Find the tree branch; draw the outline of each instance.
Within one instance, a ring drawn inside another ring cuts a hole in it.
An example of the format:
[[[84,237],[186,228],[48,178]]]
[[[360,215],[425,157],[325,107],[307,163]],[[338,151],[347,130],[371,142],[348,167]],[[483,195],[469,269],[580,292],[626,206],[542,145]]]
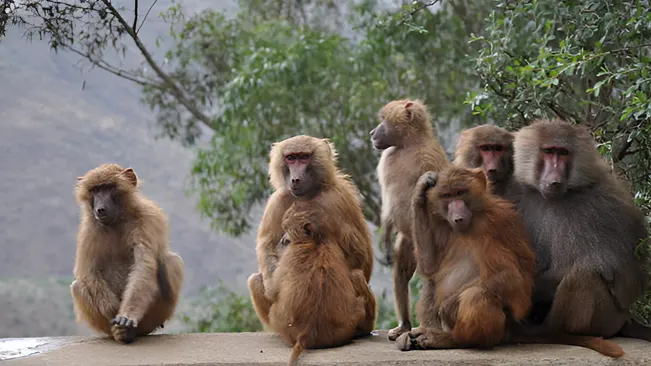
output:
[[[407,16],[402,19],[398,24],[400,25],[406,23],[407,19],[411,19],[415,14],[427,8],[432,6],[441,1],[442,0],[431,0],[431,1],[424,3],[419,3],[420,6],[409,12]]]
[[[136,33],[138,33],[142,27],[144,25],[147,18],[149,14],[157,2],[159,0],[155,0],[151,5],[147,11],[141,23],[141,24],[136,31]]]
[[[101,69],[111,73],[117,76],[135,83],[142,86],[149,86],[157,88],[161,86],[152,82],[140,79],[126,71],[110,65],[103,61],[94,59],[89,53],[85,53],[80,51],[76,49],[71,46],[65,46],[68,50],[79,55],[88,60],[95,66]]]
[[[164,85],[168,87],[170,91],[183,106],[198,120],[211,130],[214,130],[211,119],[199,110],[186,96],[184,90],[181,89],[172,78],[163,71],[141,41],[135,31],[126,21],[111,3],[110,0],[101,0],[102,2],[124,28],[127,33],[132,39],[150,67],[153,69],[157,76],[163,80]]]
[[[132,28],[133,28],[135,33],[137,34],[137,29],[138,11],[138,0],[134,0],[134,19]]]

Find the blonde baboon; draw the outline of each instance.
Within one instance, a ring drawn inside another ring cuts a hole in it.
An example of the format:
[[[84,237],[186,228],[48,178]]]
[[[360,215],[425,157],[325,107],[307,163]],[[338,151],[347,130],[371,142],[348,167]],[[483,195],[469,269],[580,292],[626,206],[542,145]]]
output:
[[[486,174],[480,169],[468,169],[452,165],[439,173],[427,172],[419,180],[413,192],[412,204],[414,224],[414,243],[420,254],[418,258],[420,271],[424,282],[418,307],[419,328],[403,334],[396,340],[400,350],[472,347],[489,348],[502,343],[550,343],[574,345],[590,348],[608,356],[619,358],[625,353],[617,343],[599,338],[582,336],[550,331],[544,327],[523,326],[520,322],[530,310],[535,271],[535,255],[529,244],[528,236],[522,220],[512,203],[490,193]]]
[[[174,313],[183,281],[184,269],[182,258],[168,249],[168,220],[161,208],[138,192],[138,178],[132,168],[123,169],[118,164],[103,164],[78,178],[76,189],[76,199],[81,209],[81,221],[78,232],[74,275],[75,279],[70,286],[78,322],[83,319],[95,330],[106,334],[121,342],[130,343],[137,337],[148,334],[164,324]]]
[[[379,112],[380,124],[371,131],[371,138],[374,148],[383,151],[377,168],[381,190],[382,202],[381,223],[383,230],[383,241],[386,252],[386,262],[393,262],[394,293],[399,326],[389,331],[389,340],[395,340],[401,333],[411,331],[409,291],[409,282],[415,272],[417,265],[414,255],[411,230],[411,212],[410,208],[411,194],[419,177],[427,171],[438,171],[447,166],[449,162],[435,135],[427,108],[421,101],[405,99],[389,102]],[[391,260],[393,253],[392,236],[395,228],[397,232],[395,247],[395,259]]]
[[[485,124],[461,131],[458,139],[455,152],[454,164],[460,166],[468,168],[482,168],[491,183],[491,191],[499,196],[510,199],[515,190],[515,184],[513,184],[513,145],[514,135],[505,129],[491,124]]]
[[[287,343],[294,346],[288,365],[294,365],[303,349],[340,346],[350,342],[355,336],[369,334],[374,327],[376,314],[376,302],[361,269],[350,269],[341,248],[329,233],[329,217],[324,216],[325,211],[318,201],[301,200],[296,202],[285,212],[282,227],[285,233],[284,248],[272,281],[267,282],[266,293],[259,292],[258,296],[265,296],[271,304],[269,311],[270,326]]]
[[[260,319],[265,325],[270,325],[269,310],[272,303],[265,291],[276,286],[283,286],[282,280],[276,285],[274,274],[281,257],[285,255],[287,239],[282,225],[284,213],[296,202],[308,201],[320,209],[318,233],[326,236],[328,243],[336,243],[342,251],[349,270],[361,270],[366,284],[370,281],[373,265],[373,251],[370,232],[364,217],[358,190],[346,175],[342,174],[336,166],[337,153],[334,147],[328,140],[303,135],[292,137],[272,145],[269,167],[270,181],[274,190],[266,205],[258,233],[256,248],[259,268],[259,273],[252,274],[249,278],[249,287],[253,304]],[[314,291],[317,289],[308,289],[304,291]]]

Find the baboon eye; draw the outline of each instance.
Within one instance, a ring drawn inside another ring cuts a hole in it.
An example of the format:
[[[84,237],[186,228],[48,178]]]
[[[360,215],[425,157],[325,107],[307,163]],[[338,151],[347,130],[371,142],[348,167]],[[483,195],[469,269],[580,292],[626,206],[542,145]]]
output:
[[[543,153],[547,154],[551,154],[553,153],[553,149],[549,148],[544,148],[542,149]]]
[[[463,195],[467,193],[467,189],[460,189],[462,190],[457,190],[455,194],[455,196],[459,196]]]
[[[488,145],[481,145],[480,148],[480,150],[485,151],[490,151],[491,149],[492,148]]]
[[[566,156],[569,155],[569,151],[565,149],[559,149],[558,154],[562,156]]]
[[[499,152],[503,150],[503,147],[500,145],[495,145],[494,148],[495,151]]]
[[[291,154],[292,155],[287,155],[286,158],[288,161],[294,161],[296,159],[295,155]]]
[[[444,193],[440,195],[440,197],[446,199],[451,197],[451,194],[447,193]]]

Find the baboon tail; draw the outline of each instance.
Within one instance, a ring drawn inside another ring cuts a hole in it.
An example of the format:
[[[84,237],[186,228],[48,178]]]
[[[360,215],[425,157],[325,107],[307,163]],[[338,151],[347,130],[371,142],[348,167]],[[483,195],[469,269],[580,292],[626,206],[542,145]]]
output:
[[[542,325],[536,326],[517,324],[511,329],[513,330],[509,338],[509,343],[529,343],[573,345],[588,348],[610,357],[615,358],[619,358],[624,355],[624,351],[618,343],[598,337],[577,335],[560,332],[552,332]]]
[[[305,338],[303,334],[297,338],[297,340],[292,348],[292,352],[288,363],[288,366],[295,366],[297,365],[297,361],[299,357],[304,350],[305,348]]]
[[[167,269],[165,261],[159,257],[157,259],[157,280],[161,297],[166,301],[170,301],[172,298],[172,291],[170,283]]]

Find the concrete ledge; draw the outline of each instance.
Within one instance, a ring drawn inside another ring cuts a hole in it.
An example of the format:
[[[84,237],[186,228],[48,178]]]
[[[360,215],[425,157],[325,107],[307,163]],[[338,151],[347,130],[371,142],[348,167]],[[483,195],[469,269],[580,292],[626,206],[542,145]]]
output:
[[[278,337],[270,333],[223,333],[209,334],[153,335],[139,339],[130,345],[123,345],[106,338],[71,337],[0,339],[0,358],[2,366],[36,365],[59,366],[88,365],[99,366],[154,366],[263,365],[286,365],[290,354],[290,348],[283,344]],[[614,360],[589,349],[570,346],[546,345],[525,345],[501,346],[489,351],[469,350],[442,350],[401,352],[386,337],[386,331],[379,331],[377,335],[358,340],[347,346],[337,348],[305,351],[299,360],[299,365],[509,365],[651,365],[651,343],[637,339],[621,338],[615,339],[624,349],[626,354],[622,359]]]

